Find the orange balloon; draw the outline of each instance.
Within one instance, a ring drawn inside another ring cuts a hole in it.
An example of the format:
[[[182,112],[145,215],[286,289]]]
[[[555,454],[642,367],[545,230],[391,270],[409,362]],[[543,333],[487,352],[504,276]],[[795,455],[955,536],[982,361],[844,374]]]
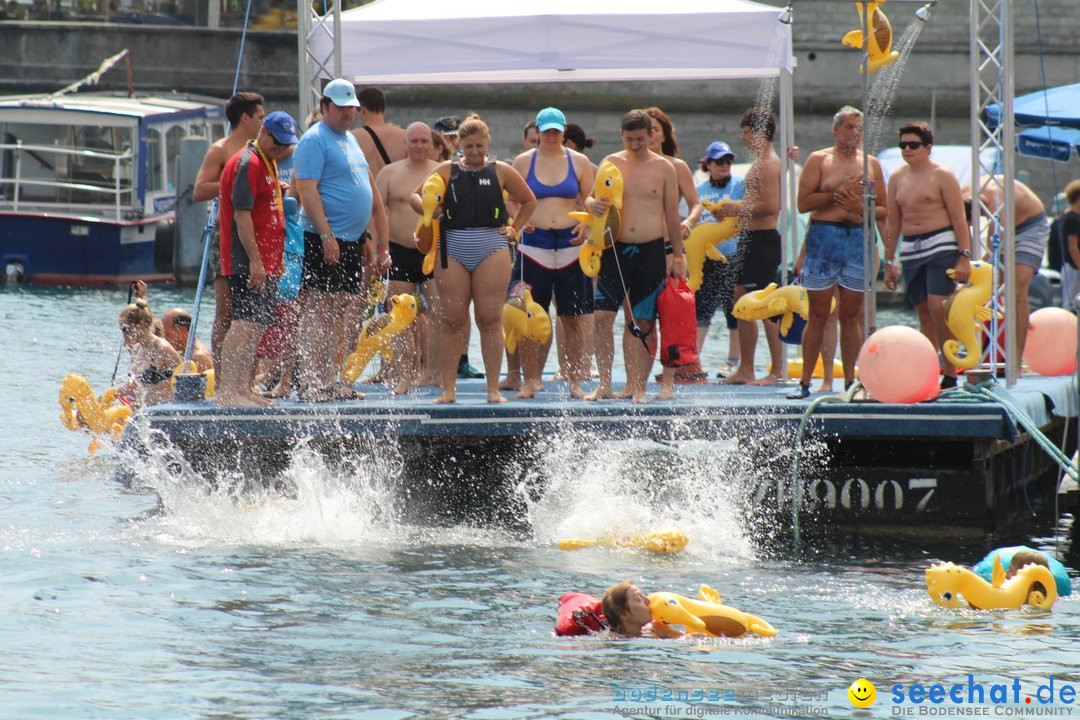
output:
[[[1023,358],[1028,367],[1043,376],[1054,376],[1071,374],[1077,369],[1077,316],[1063,308],[1047,307],[1030,314]]]
[[[940,392],[938,355],[931,342],[917,330],[904,326],[889,326],[876,331],[865,341],[858,358],[860,381],[872,397],[884,403],[910,404],[935,398]]]

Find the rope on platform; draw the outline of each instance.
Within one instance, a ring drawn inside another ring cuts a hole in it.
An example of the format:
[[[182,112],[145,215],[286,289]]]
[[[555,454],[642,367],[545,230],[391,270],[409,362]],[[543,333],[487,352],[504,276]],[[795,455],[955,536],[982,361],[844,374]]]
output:
[[[1057,463],[1065,474],[1080,483],[1080,472],[1069,457],[1062,451],[1042,432],[1031,418],[1021,409],[1007,399],[990,391],[992,383],[975,385],[972,390],[964,389],[950,390],[947,400],[968,400],[975,399],[997,403],[1003,407],[1016,424],[1031,436]]]
[[[799,425],[793,448],[792,468],[790,474],[790,483],[792,490],[792,517],[793,539],[796,552],[801,550],[801,537],[799,513],[802,503],[802,484],[798,482],[797,472],[799,456],[801,452],[806,429],[810,417],[819,405],[827,403],[852,402],[854,397],[862,387],[859,381],[855,380],[849,388],[839,395],[824,395],[814,399],[803,413]]]
[[[1052,442],[1023,410],[1007,399],[992,392],[993,381],[983,384],[952,389],[939,396],[939,402],[972,401],[992,402],[1001,406],[1015,423],[1032,437],[1038,445],[1052,457],[1066,475],[1080,483],[1080,471],[1077,464]],[[852,402],[855,395],[862,387],[857,379],[850,388],[841,395],[824,395],[813,400],[802,414],[795,440],[791,473],[792,501],[791,509],[794,547],[797,553],[801,548],[801,534],[799,514],[802,503],[802,486],[797,477],[799,456],[802,450],[807,426],[811,415],[823,403]]]

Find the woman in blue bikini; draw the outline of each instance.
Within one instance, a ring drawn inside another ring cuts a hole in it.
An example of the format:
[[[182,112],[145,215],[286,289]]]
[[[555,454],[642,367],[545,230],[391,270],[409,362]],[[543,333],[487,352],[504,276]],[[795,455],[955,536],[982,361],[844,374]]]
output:
[[[502,359],[502,310],[511,273],[509,244],[527,224],[537,202],[522,176],[505,162],[488,161],[487,153],[490,143],[489,128],[477,115],[472,115],[458,127],[461,158],[441,163],[435,170],[446,183],[441,222],[440,257],[436,264],[435,277],[443,313],[441,339],[443,349],[441,375],[443,392],[434,403],[455,403],[459,351],[446,348],[464,348],[469,302],[473,302],[476,322],[480,333],[488,402],[506,402],[498,388]],[[511,225],[507,215],[503,195],[504,188],[520,208]],[[423,212],[419,187],[410,200],[415,211]]]

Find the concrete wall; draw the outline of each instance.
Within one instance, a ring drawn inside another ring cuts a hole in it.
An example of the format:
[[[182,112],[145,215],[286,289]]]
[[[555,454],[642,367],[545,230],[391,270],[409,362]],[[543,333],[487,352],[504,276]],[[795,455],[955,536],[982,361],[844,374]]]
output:
[[[493,128],[495,153],[507,158],[518,146],[520,128],[540,106],[555,104],[599,140],[593,159],[617,147],[618,117],[630,107],[654,104],[664,107],[675,119],[686,159],[694,161],[712,139],[723,138],[739,149],[737,116],[752,103],[759,90],[757,81],[605,83],[475,86],[387,86],[391,120],[403,124],[416,119],[430,121],[442,115],[479,111]],[[231,90],[241,35],[238,30],[209,30],[202,28],[0,22],[0,93],[53,90],[94,70],[102,59],[126,47],[132,50],[134,84],[140,90],[181,90],[225,97]],[[940,143],[968,143],[969,59],[968,0],[941,0],[921,32],[897,89],[892,121],[886,121],[882,141],[890,144],[899,120],[933,118]],[[861,104],[860,54],[839,44],[844,33],[860,24],[853,3],[796,0],[793,30],[798,68],[796,72],[796,142],[808,150],[831,143],[830,116],[841,104]],[[1016,94],[1042,88],[1041,70],[1044,66],[1047,86],[1080,81],[1080,13],[1076,0],[1038,0],[1042,63],[1033,0],[1011,0],[1014,6]],[[239,87],[263,92],[273,106],[295,111],[297,87],[296,37],[290,32],[251,32],[248,36]],[[1080,173],[1080,161],[1051,168],[1049,161],[1021,160],[1018,165],[1044,199]],[[913,14],[918,5],[893,1],[884,6],[898,39],[915,21]],[[115,89],[125,88],[125,73],[120,66],[106,74],[101,87]],[[783,6],[783,0],[769,0],[768,4]]]

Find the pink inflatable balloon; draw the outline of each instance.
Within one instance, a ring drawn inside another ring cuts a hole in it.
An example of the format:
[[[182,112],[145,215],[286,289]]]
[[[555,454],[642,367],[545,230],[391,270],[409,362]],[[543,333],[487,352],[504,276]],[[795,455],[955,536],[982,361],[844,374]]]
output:
[[[1030,314],[1023,358],[1028,367],[1043,376],[1067,375],[1076,371],[1077,337],[1077,316],[1062,308],[1047,307]]]
[[[873,398],[885,403],[917,403],[936,397],[940,391],[938,355],[931,342],[917,330],[904,326],[889,326],[876,331],[865,341],[858,358],[859,380]]]

